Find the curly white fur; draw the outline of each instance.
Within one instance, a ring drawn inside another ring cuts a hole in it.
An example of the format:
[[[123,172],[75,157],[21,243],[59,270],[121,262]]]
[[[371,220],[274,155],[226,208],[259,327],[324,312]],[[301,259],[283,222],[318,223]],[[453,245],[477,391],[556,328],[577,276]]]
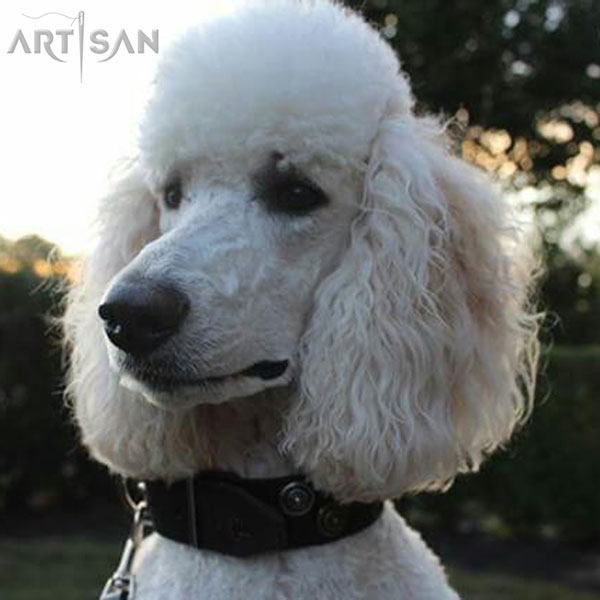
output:
[[[289,414],[286,447],[314,481],[343,497],[361,500],[397,496],[403,492],[444,487],[457,472],[477,469],[484,456],[509,437],[514,427],[529,413],[532,388],[531,368],[536,359],[536,318],[525,311],[532,264],[519,241],[506,206],[473,169],[448,156],[436,140],[436,124],[390,114],[383,119],[373,150],[365,187],[364,212],[352,223],[352,242],[339,267],[319,285],[312,321],[303,338],[302,395]]]
[[[83,440],[93,456],[116,472],[133,477],[174,480],[207,468],[229,469],[245,476],[274,476],[301,470],[319,487],[343,501],[384,499],[419,490],[444,488],[458,472],[476,470],[485,456],[505,441],[530,412],[537,355],[536,321],[528,300],[535,265],[506,204],[477,171],[449,155],[439,123],[414,116],[408,84],[390,47],[361,18],[326,0],[256,0],[237,13],[190,31],[163,59],[141,129],[139,156],[126,164],[100,211],[98,244],[84,266],[64,318],[72,365],[68,391]],[[358,536],[324,547],[242,561],[196,552],[159,538],[147,541],[138,568],[143,598],[455,598],[437,562],[415,534],[388,509],[382,520]],[[107,344],[96,309],[107,292],[127,277],[174,280],[192,299],[192,313],[181,333],[162,350],[200,376],[226,375],[262,359],[290,360],[289,372],[272,383],[239,377],[204,391],[191,387],[163,395],[126,382],[118,350]],[[269,215],[252,196],[250,176],[275,154],[318,184],[330,198],[329,206],[297,220]],[[186,180],[186,206],[174,214],[161,205],[161,191],[175,171]]]

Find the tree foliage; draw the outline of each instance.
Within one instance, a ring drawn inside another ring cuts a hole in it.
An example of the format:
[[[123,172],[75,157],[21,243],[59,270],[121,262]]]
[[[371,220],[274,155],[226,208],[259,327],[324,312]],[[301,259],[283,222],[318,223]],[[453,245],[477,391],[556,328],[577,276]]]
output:
[[[32,235],[11,244],[0,238],[0,511],[45,510],[59,505],[64,507],[77,505],[96,493],[102,496],[111,490],[110,486],[99,485],[100,468],[88,461],[79,443],[62,398],[63,374],[59,341],[52,323],[52,315],[57,315],[61,305],[64,277],[67,267],[51,244]]]

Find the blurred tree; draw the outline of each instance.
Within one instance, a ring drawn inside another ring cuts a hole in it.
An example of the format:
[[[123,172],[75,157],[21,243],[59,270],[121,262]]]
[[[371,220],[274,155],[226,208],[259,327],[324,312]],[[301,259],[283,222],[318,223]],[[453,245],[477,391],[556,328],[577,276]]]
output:
[[[470,122],[486,129],[503,129],[510,133],[510,139],[488,140],[489,150],[506,152],[522,150],[516,142],[522,136],[530,146],[528,156],[532,163],[520,156],[520,167],[529,174],[526,180],[536,182],[549,178],[556,182],[551,170],[578,152],[577,141],[599,142],[600,136],[598,113],[600,98],[600,3],[595,0],[469,0],[424,0],[417,2],[402,0],[351,0],[347,3],[362,10],[368,20],[377,24],[396,49],[412,81],[416,97],[428,110],[443,111],[464,121],[466,116],[460,109],[468,111]],[[543,127],[548,119],[558,119],[559,127]],[[568,183],[580,187],[574,177]]]
[[[44,510],[59,506],[75,506],[95,494],[105,495],[112,490],[111,486],[99,485],[106,476],[98,466],[88,461],[76,438],[74,427],[70,426],[68,411],[63,407],[62,388],[61,352],[48,317],[57,311],[62,295],[61,277],[66,268],[51,244],[33,235],[11,244],[0,238],[0,510]],[[47,261],[50,254],[54,254],[54,262]]]

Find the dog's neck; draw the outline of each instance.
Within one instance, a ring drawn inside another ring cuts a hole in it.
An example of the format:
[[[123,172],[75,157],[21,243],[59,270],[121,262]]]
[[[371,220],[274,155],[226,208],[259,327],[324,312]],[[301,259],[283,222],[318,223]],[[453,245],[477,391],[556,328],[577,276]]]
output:
[[[243,477],[258,477],[263,478],[284,476],[294,472],[293,466],[277,448],[284,416],[291,399],[289,389],[267,391],[250,397],[234,400],[218,405],[204,405],[194,408],[194,415],[198,444],[199,470],[214,470],[231,471]]]

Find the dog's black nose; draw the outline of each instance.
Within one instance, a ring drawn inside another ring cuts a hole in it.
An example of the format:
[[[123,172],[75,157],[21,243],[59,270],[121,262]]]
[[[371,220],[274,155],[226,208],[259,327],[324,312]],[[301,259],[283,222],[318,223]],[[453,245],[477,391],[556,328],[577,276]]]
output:
[[[100,316],[104,321],[105,330],[111,342],[124,351],[133,355],[143,355],[152,351],[174,334],[189,311],[189,300],[185,294],[171,286],[160,285],[140,280],[136,282],[125,282],[116,286],[98,310]]]

